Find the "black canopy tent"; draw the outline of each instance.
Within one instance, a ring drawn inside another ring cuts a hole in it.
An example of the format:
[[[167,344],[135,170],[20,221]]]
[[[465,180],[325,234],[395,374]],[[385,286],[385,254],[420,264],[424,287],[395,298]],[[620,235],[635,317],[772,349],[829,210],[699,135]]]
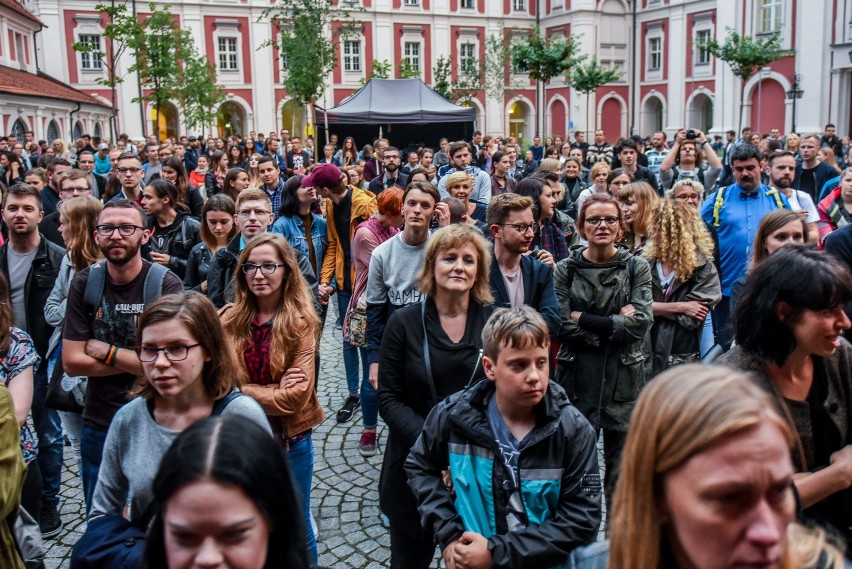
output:
[[[436,148],[440,138],[445,137],[451,140],[468,140],[474,131],[475,109],[453,104],[436,93],[419,79],[374,79],[369,81],[353,96],[338,106],[327,110],[316,109],[319,137],[317,144],[319,152],[326,139],[324,129],[326,112],[330,132],[337,134],[341,142],[347,136],[352,136],[360,146],[372,142],[381,135],[389,139],[393,145],[405,148],[422,143]]]

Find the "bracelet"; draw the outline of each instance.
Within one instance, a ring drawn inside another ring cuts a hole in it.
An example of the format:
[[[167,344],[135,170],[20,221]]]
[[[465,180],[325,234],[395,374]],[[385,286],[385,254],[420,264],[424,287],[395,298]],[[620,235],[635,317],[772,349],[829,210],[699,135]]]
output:
[[[114,345],[110,345],[107,355],[104,360],[105,365],[113,366],[115,362],[115,358],[117,354],[119,348]]]

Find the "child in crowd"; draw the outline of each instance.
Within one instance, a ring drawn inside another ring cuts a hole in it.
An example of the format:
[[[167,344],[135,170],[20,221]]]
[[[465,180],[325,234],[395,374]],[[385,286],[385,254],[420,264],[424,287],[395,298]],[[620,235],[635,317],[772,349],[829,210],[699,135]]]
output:
[[[594,432],[587,420],[569,401],[565,391],[557,384],[549,384],[549,336],[546,324],[536,310],[525,305],[495,311],[483,329],[483,365],[487,379],[446,399],[429,413],[423,431],[405,463],[410,485],[416,496],[423,526],[433,532],[448,567],[465,568],[554,566],[565,563],[572,549],[595,540],[601,519],[601,488]]]

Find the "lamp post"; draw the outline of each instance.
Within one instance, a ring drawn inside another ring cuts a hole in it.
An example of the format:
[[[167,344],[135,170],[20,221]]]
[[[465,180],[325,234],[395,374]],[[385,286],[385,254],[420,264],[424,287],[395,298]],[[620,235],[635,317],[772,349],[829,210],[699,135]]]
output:
[[[801,75],[795,72],[792,77],[792,82],[791,89],[786,92],[787,97],[792,100],[792,132],[796,133],[796,101],[803,96],[803,90],[800,89],[801,83]],[[850,51],[850,59],[852,59],[852,51]]]

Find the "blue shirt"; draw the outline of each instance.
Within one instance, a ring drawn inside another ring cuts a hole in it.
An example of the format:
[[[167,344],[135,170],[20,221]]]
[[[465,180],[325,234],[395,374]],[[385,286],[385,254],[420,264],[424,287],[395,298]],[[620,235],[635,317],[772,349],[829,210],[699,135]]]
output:
[[[280,210],[284,182],[279,179],[277,187],[274,191],[270,191],[266,185],[262,186],[263,189],[267,194],[271,202],[272,210],[275,221],[280,217],[279,209]]]
[[[701,217],[717,233],[719,248],[718,255],[720,260],[721,272],[720,276],[723,296],[730,296],[731,286],[744,272],[752,252],[753,245],[758,226],[765,215],[779,207],[779,200],[784,208],[791,209],[788,200],[783,194],[764,185],[760,185],[749,195],[735,183],[712,193],[706,200],[701,210]],[[722,191],[723,201],[719,210],[719,225],[715,225],[714,212],[718,193]]]

